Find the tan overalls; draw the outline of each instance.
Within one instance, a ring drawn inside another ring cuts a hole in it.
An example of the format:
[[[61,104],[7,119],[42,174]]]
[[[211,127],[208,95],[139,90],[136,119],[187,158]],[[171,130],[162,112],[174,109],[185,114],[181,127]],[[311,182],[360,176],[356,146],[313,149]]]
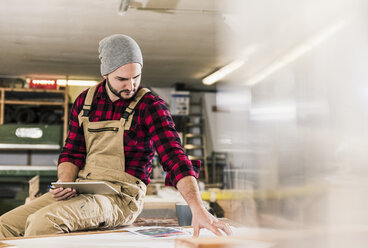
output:
[[[16,208],[0,217],[0,238],[7,237],[49,234],[116,226],[132,224],[142,210],[146,186],[141,180],[125,172],[124,137],[124,130],[129,130],[132,120],[135,106],[149,90],[142,88],[127,108],[121,119],[96,122],[89,122],[88,117],[96,86],[88,91],[83,108],[79,116],[79,125],[83,124],[87,154],[85,167],[79,171],[77,181],[105,181],[119,191],[120,195],[81,194],[69,200],[57,201],[52,198],[51,194],[47,193],[26,205]]]

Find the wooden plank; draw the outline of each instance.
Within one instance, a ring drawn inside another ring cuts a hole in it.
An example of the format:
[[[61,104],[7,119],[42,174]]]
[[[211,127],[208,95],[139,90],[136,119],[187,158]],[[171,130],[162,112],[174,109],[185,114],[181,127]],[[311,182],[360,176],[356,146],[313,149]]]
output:
[[[11,247],[15,245],[4,244],[6,243],[0,242],[0,248],[7,247]]]
[[[68,86],[66,86],[64,93],[64,108],[63,131],[63,137],[62,146],[63,146],[65,141],[67,137],[68,127]]]
[[[129,232],[126,230],[107,230],[105,231],[100,230],[96,231],[85,231],[81,232],[65,233],[56,234],[44,235],[38,235],[27,237],[17,237],[5,238],[1,240],[11,240],[28,239],[34,239],[52,237],[71,236],[83,235],[98,234],[114,233],[125,232]]]
[[[48,89],[38,89],[22,88],[2,88],[3,90],[13,92],[36,92],[47,93],[45,92],[50,93],[64,93],[64,90]]]
[[[45,102],[37,101],[28,101],[10,100],[5,100],[4,103],[7,104],[27,105],[48,105],[59,106],[63,106],[64,104],[64,102],[59,102],[43,101]]]
[[[5,98],[5,89],[1,89],[0,107],[0,125],[4,124],[4,120],[5,110],[4,106],[6,105],[4,104]]]

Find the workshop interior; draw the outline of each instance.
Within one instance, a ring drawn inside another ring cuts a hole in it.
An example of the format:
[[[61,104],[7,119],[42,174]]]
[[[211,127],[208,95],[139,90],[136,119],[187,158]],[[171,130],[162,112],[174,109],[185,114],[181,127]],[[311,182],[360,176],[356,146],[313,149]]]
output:
[[[108,35],[123,34],[132,37],[140,46],[144,62],[140,84],[164,99],[180,136],[182,146],[189,159],[202,161],[197,181],[203,203],[208,211],[218,219],[226,221],[233,230],[234,235],[218,237],[203,229],[199,238],[193,238],[191,234],[162,239],[151,236],[145,239],[127,236],[129,228],[170,228],[190,233],[192,221],[179,225],[178,204],[187,204],[175,187],[165,186],[166,171],[162,168],[157,153],[152,159],[152,169],[142,211],[132,226],[120,227],[116,230],[95,230],[91,232],[56,235],[47,240],[40,237],[0,241],[0,246],[30,247],[36,243],[41,247],[62,247],[82,243],[77,247],[104,247],[108,243],[116,247],[367,247],[368,207],[368,2],[364,0],[310,0],[306,1],[234,0],[33,0],[5,0],[0,2],[0,215],[24,204],[28,204],[49,191],[51,183],[57,181],[58,158],[68,134],[68,123],[74,101],[83,91],[102,82],[98,52],[99,41]],[[134,235],[142,235],[141,230],[134,229]]]

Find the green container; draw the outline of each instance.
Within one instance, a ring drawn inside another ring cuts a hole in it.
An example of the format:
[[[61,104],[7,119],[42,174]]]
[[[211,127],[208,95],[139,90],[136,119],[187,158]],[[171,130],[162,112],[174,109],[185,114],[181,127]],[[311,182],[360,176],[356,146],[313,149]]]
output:
[[[0,142],[4,147],[8,144],[27,145],[52,145],[49,147],[56,147],[56,144],[60,148],[62,144],[62,125],[48,125],[26,124],[5,124],[0,126]]]

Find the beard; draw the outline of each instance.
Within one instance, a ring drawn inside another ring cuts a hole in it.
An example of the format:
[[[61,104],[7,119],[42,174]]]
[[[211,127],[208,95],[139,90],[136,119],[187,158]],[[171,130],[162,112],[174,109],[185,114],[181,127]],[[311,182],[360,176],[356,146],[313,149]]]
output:
[[[119,91],[113,87],[109,81],[108,76],[106,79],[106,82],[110,90],[115,96],[119,97],[119,99],[124,99],[126,100],[132,98],[132,97],[135,93],[137,90],[137,89],[133,87],[132,90],[126,89],[121,90]],[[127,93],[127,97],[126,95]]]

